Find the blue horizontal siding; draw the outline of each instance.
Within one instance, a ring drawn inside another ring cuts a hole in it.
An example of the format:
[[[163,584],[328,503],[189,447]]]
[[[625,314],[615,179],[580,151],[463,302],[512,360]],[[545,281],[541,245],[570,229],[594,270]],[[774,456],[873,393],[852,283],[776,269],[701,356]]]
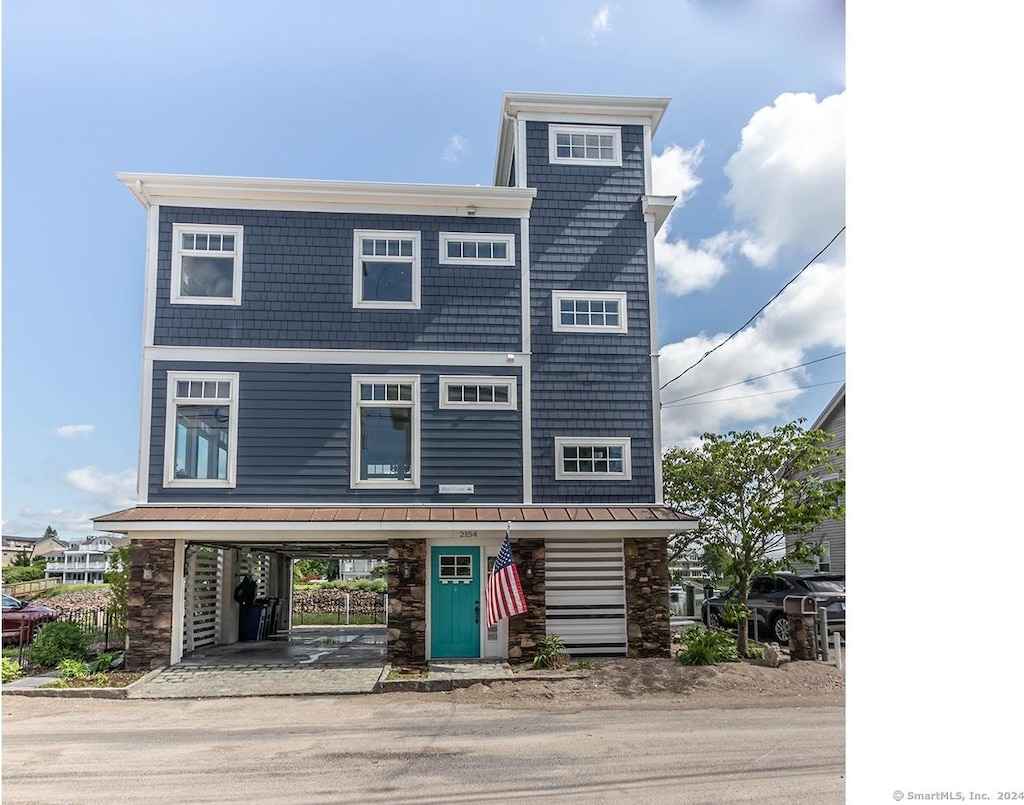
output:
[[[353,349],[518,351],[521,347],[521,276],[519,268],[520,223],[517,219],[440,216],[236,210],[164,206],[160,212],[154,343],[158,345]],[[169,304],[173,223],[196,223],[244,226],[241,306]],[[357,229],[408,230],[421,232],[421,308],[417,310],[365,310],[352,307],[353,267],[353,231]],[[516,238],[516,266],[439,265],[439,233],[450,232],[514,234]]]
[[[421,367],[242,363],[158,362],[154,364],[149,473],[149,502],[324,503],[510,503],[523,501],[521,411],[466,411],[438,408],[439,375],[518,375],[518,371],[504,367],[431,367],[428,373]],[[233,489],[163,488],[163,471],[167,394],[166,377],[168,371],[239,371],[237,486]],[[421,486],[419,490],[372,490],[350,489],[351,375],[420,374]],[[474,484],[474,495],[438,494],[439,484]]]

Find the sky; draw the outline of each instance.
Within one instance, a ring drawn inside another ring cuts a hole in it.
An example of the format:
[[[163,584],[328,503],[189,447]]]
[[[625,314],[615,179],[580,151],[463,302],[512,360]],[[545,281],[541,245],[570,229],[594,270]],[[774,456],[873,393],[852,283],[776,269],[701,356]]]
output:
[[[92,533],[89,518],[133,503],[138,450],[145,211],[114,175],[122,171],[476,185],[492,184],[502,92],[523,91],[670,97],[670,105],[654,139],[654,190],[679,199],[656,244],[662,379],[668,381],[754,316],[844,225],[844,11],[837,2],[649,2],[636,4],[522,2],[516,15],[490,3],[419,4],[292,3],[230,2],[173,4],[41,2],[3,4],[3,534],[36,535],[51,524],[63,537]],[[690,445],[705,431],[763,429],[804,416],[811,423],[844,381],[845,234],[749,327],[664,391],[663,446]],[[770,377],[709,394],[705,392],[770,373]]]

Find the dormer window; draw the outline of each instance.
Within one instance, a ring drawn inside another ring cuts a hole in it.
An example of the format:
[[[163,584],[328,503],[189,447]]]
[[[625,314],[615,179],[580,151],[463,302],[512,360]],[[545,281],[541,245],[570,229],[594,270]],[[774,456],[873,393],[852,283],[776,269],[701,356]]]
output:
[[[176,304],[241,305],[242,269],[242,226],[216,226],[193,224],[174,224],[172,228],[173,247],[172,254],[170,302]]]
[[[621,131],[618,127],[600,126],[572,126],[551,124],[549,128],[549,161],[554,164],[621,166]]]

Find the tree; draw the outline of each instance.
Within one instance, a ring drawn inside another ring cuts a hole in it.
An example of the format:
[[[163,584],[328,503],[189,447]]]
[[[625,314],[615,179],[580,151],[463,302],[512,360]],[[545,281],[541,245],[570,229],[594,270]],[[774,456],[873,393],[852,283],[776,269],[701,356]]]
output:
[[[699,518],[698,538],[707,546],[725,555],[725,576],[736,586],[740,617],[746,619],[751,578],[761,574],[772,574],[813,558],[819,549],[799,540],[791,550],[786,549],[786,535],[804,536],[826,520],[843,518],[845,509],[839,502],[845,490],[841,451],[826,446],[832,435],[820,430],[805,431],[801,420],[773,428],[768,435],[751,431],[703,435],[698,449],[673,448],[665,453],[663,464],[666,502]],[[740,627],[739,648],[744,657],[747,653],[747,629]]]
[[[43,535],[43,539],[47,539],[49,538],[56,539],[59,533],[49,525],[48,525],[45,530]]]

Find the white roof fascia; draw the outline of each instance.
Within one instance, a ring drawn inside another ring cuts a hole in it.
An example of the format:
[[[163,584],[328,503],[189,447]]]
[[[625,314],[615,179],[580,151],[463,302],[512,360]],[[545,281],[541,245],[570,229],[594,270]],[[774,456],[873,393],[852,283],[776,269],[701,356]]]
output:
[[[116,175],[146,208],[153,204],[226,208],[328,211],[417,212],[422,214],[520,218],[528,217],[537,190],[528,188],[353,182],[349,181],[155,174],[120,172]]]
[[[655,229],[655,235],[659,231],[673,210],[676,199],[676,196],[660,196],[646,195],[642,197],[642,210],[644,215],[651,214],[654,216]]]

